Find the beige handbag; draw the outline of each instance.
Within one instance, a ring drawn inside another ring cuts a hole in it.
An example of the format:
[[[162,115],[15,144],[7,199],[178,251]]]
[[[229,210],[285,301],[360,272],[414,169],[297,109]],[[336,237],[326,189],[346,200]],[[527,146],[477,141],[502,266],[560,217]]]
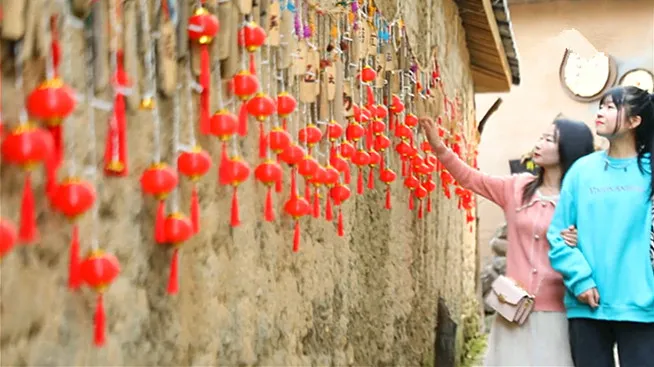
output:
[[[526,321],[534,306],[534,296],[530,294],[510,278],[500,275],[491,286],[491,290],[486,297],[485,302],[499,314],[507,320],[514,323],[521,325]]]

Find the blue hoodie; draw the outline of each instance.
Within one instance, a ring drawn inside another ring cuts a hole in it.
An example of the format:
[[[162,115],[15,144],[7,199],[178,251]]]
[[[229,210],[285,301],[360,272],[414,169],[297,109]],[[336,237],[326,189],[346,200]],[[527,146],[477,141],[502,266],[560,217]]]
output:
[[[649,165],[649,156],[642,159],[643,173],[639,170],[637,158],[618,159],[609,157],[605,151],[599,151],[579,159],[568,171],[563,181],[560,197],[547,236],[551,246],[549,256],[553,268],[562,274],[567,290],[564,300],[569,318],[588,318],[602,320],[643,322],[654,323],[654,270],[649,256],[650,230],[652,224],[651,203],[649,195],[651,176]],[[576,296],[593,287],[597,288],[600,298],[599,307],[595,309],[577,300]],[[560,235],[561,231],[573,224],[578,228],[578,247],[569,247]]]

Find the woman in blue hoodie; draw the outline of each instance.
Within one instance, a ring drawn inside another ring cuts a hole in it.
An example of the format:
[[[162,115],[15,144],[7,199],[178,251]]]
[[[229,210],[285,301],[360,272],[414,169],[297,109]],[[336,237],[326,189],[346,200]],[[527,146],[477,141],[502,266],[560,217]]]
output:
[[[547,236],[551,246],[549,254],[553,268],[562,274],[567,290],[564,300],[569,321],[570,346],[574,363],[578,367],[595,367],[614,366],[612,347],[617,342],[621,367],[654,366],[654,271],[650,254],[650,235],[652,228],[652,192],[653,184],[651,155],[654,150],[654,96],[639,88],[630,86],[610,89],[601,99],[596,121],[597,134],[608,139],[610,143],[608,151],[598,151],[580,159],[571,167],[563,181],[559,200]],[[561,233],[572,226],[577,227],[577,247],[568,246]]]

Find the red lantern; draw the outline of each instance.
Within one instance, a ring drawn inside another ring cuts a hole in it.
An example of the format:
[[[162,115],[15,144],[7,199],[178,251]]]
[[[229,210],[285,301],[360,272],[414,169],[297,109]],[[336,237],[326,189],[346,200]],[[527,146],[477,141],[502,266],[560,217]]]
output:
[[[415,189],[414,192],[415,196],[419,201],[419,205],[418,218],[421,219],[423,218],[423,199],[428,196],[429,192],[420,184],[418,184]]]
[[[197,144],[191,151],[183,152],[178,156],[177,164],[180,173],[190,179],[193,183],[190,208],[191,219],[193,226],[194,233],[198,233],[200,226],[200,214],[199,197],[197,191],[197,180],[208,172],[212,163],[209,154],[200,147]]]
[[[369,164],[370,160],[369,154],[363,149],[359,149],[352,158],[352,162],[360,168],[358,168],[357,187],[357,194],[363,194],[363,172],[364,168],[363,167]]]
[[[246,137],[248,129],[247,120],[248,113],[246,101],[253,95],[254,95],[259,88],[259,83],[256,77],[248,71],[244,70],[236,74],[233,78],[230,84],[232,91],[241,101],[241,105],[239,111],[239,117],[238,134],[242,137]]]
[[[313,206],[313,218],[320,218],[320,192],[319,190],[321,185],[325,182],[327,173],[324,167],[319,164],[314,174],[307,181],[311,183],[314,187]],[[309,190],[307,186],[307,195]]]
[[[306,154],[305,150],[295,143],[291,143],[279,156],[279,158],[290,166],[294,166],[300,163],[300,161],[304,158]]]
[[[410,113],[406,115],[404,120],[404,124],[411,128],[414,128],[418,126],[418,117],[415,115],[411,113]]]
[[[275,113],[276,106],[274,100],[266,95],[262,92],[259,92],[247,102],[247,109],[250,115],[252,115],[259,121],[259,154],[260,158],[266,157],[266,144],[264,127],[263,122],[270,116]]]
[[[365,134],[365,130],[359,123],[355,122],[350,122],[347,127],[346,130],[346,139],[351,142],[356,142],[360,140]]]
[[[333,120],[331,120],[328,125],[327,130],[327,134],[329,139],[332,143],[340,139],[343,134],[344,129],[343,128],[337,121]]]
[[[386,136],[382,134],[375,137],[374,143],[373,146],[376,151],[383,152],[391,145],[391,140]]]
[[[284,119],[290,115],[294,112],[297,106],[297,101],[292,95],[287,92],[280,92],[277,97],[277,113],[280,118]]]
[[[339,153],[330,157],[330,165],[334,167],[337,171],[344,174],[344,182],[349,185],[351,178],[350,171],[350,167],[348,163]]]
[[[250,71],[252,74],[256,74],[255,61],[255,52],[265,43],[266,37],[265,31],[262,27],[251,21],[244,25],[238,34],[238,40],[239,46],[244,47],[250,54]]]
[[[322,138],[322,131],[315,125],[310,123],[305,127],[301,129],[298,133],[298,140],[301,142],[306,144],[308,148],[308,153],[311,154],[311,148],[320,142]]]
[[[32,189],[31,176],[31,171],[39,164],[45,161],[51,154],[53,145],[51,136],[45,131],[37,128],[30,124],[24,124],[17,127],[6,136],[1,147],[3,158],[7,163],[21,166],[26,171],[21,206],[21,210],[19,230],[19,240],[25,243],[30,243],[36,240],[37,234],[34,197]]]
[[[398,124],[396,127],[395,132],[395,136],[403,140],[404,141],[411,141],[413,138],[413,132],[407,125],[403,124]]]
[[[293,218],[295,222],[294,231],[293,248],[293,252],[299,252],[300,236],[300,228],[299,219],[304,216],[309,214],[311,210],[309,202],[302,196],[298,195],[297,191],[296,189],[294,193],[292,190],[290,199],[285,203],[284,208],[285,212]]]
[[[211,80],[210,71],[210,62],[209,45],[217,34],[220,28],[218,18],[210,13],[205,7],[199,7],[188,20],[188,36],[190,40],[197,42],[200,49],[200,68],[199,83],[202,88],[200,95],[200,130],[202,134],[210,134],[209,108],[210,102],[210,84]]]
[[[386,193],[385,208],[391,210],[391,191],[390,187],[391,183],[395,181],[397,175],[392,169],[386,168],[380,171],[380,180],[386,184]]]
[[[354,154],[356,150],[354,146],[351,142],[347,141],[343,141],[339,146],[339,149],[341,156],[347,159],[351,159]]]
[[[268,159],[259,165],[255,170],[255,178],[267,186],[267,192],[264,210],[264,217],[266,221],[271,222],[275,219],[273,207],[272,189],[272,185],[282,180],[283,172],[280,164],[274,160]]]
[[[53,189],[56,179],[56,171],[60,164],[63,158],[63,146],[62,121],[70,115],[74,111],[76,103],[74,92],[71,88],[64,84],[60,78],[53,78],[42,83],[29,95],[26,101],[26,108],[31,117],[44,121],[53,138],[54,148],[51,161],[48,165],[48,188]]]
[[[0,262],[4,256],[11,251],[14,246],[16,242],[17,237],[16,230],[15,226],[9,221],[5,219],[0,218]]]
[[[372,115],[369,110],[365,107],[360,107],[356,105],[352,106],[354,120],[359,123],[364,125],[370,121]]]
[[[127,73],[124,67],[124,55],[122,51],[117,51],[117,57],[116,73],[113,78],[115,93],[113,108],[113,112],[110,118],[106,139],[104,157],[104,170],[106,175],[122,177],[126,176],[128,172],[127,139],[127,123],[125,95],[123,89],[131,86],[131,82]]]
[[[371,125],[370,129],[373,135],[376,136],[382,135],[386,130],[386,124],[382,121],[378,119],[372,122]]]
[[[233,190],[230,223],[232,227],[236,227],[240,225],[240,220],[238,196],[238,186],[246,180],[250,174],[250,168],[247,162],[242,159],[238,156],[231,158],[225,166],[225,170],[221,174],[221,178],[233,186]]]
[[[169,214],[165,221],[165,232],[166,242],[173,246],[173,252],[167,290],[168,294],[177,294],[179,287],[178,262],[178,254],[179,248],[183,243],[187,241],[196,233],[193,224],[191,220],[179,212]]]
[[[178,183],[178,176],[176,171],[164,163],[155,163],[145,170],[141,177],[141,186],[144,193],[155,197],[159,201],[156,213],[155,226],[155,241],[158,243],[165,243],[166,240],[165,235],[165,200],[168,194],[174,190]]]
[[[375,80],[376,76],[376,74],[375,70],[371,67],[366,65],[362,70],[361,75],[361,81],[365,83],[369,83]]]
[[[440,178],[443,191],[444,195],[449,199],[451,198],[450,186],[453,182],[454,184],[454,179],[450,173],[447,170],[443,169],[440,173]]]
[[[280,127],[277,126],[272,128],[270,132],[268,137],[270,148],[275,154],[279,155],[290,146],[292,137],[291,135]]]
[[[120,265],[117,259],[114,255],[108,254],[100,250],[94,250],[87,257],[80,265],[80,273],[83,281],[97,292],[97,300],[94,321],[95,330],[94,333],[94,344],[99,347],[105,344],[105,327],[106,319],[103,301],[103,294],[120,273]]]
[[[350,197],[351,193],[349,188],[344,184],[338,184],[330,189],[329,194],[335,205],[339,207],[338,212],[337,226],[337,230],[338,236],[342,237],[344,234],[344,229],[342,212],[341,205],[344,202]]]
[[[389,118],[389,127],[392,131],[393,130],[395,126],[395,121],[396,115],[402,113],[404,110],[404,104],[399,96],[398,96],[394,94],[391,97],[391,102],[389,108],[390,115]]]
[[[74,290],[79,288],[81,284],[81,278],[79,270],[80,262],[79,228],[76,219],[92,208],[96,198],[96,193],[94,188],[91,183],[82,180],[76,177],[69,177],[59,184],[53,197],[53,206],[70,220],[73,221],[70,249],[69,272],[69,288]]]
[[[221,109],[214,114],[211,118],[211,133],[220,139],[221,143],[221,153],[219,166],[222,166],[228,159],[226,145],[228,140],[236,133],[238,125],[238,117],[226,109]]]
[[[435,190],[436,186],[436,183],[435,183],[430,175],[423,183],[423,187],[427,190],[428,194],[427,199],[427,212],[431,212],[432,210],[432,204],[431,193]]]

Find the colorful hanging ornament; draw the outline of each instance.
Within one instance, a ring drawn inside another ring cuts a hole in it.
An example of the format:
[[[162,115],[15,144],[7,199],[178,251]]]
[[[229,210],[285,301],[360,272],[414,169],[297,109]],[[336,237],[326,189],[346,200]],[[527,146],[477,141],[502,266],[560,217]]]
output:
[[[337,232],[340,237],[344,236],[344,228],[342,210],[342,203],[346,201],[351,195],[351,191],[347,185],[341,183],[331,188],[329,194],[334,203],[334,205],[338,206]]]
[[[168,195],[177,187],[178,181],[178,176],[176,171],[165,163],[155,163],[145,170],[141,177],[141,186],[144,193],[155,197],[158,201],[158,205],[156,213],[155,226],[155,241],[160,244],[166,242],[165,233],[165,201]]]
[[[92,184],[77,177],[67,177],[58,186],[52,198],[53,205],[55,209],[67,217],[71,222],[73,227],[71,237],[69,260],[69,276],[68,285],[71,290],[77,290],[81,285],[82,281],[80,273],[80,251],[79,230],[77,220],[84,214],[91,209],[96,199],[96,191]]]
[[[166,243],[173,247],[173,255],[172,255],[167,292],[168,294],[173,295],[178,293],[179,285],[179,273],[178,269],[179,265],[179,247],[191,238],[195,232],[192,221],[181,213],[179,212],[173,212],[166,217],[165,224],[164,223]]]
[[[237,132],[238,124],[238,118],[228,110],[223,109],[216,112],[211,118],[211,133],[221,141],[221,153],[219,166],[222,166],[228,159],[227,147],[226,145],[228,140]]]
[[[253,74],[246,70],[242,70],[233,77],[230,83],[230,88],[234,95],[236,95],[241,101],[238,118],[239,122],[237,131],[240,137],[246,137],[248,130],[248,119],[247,100],[259,90],[259,81]]]
[[[29,94],[26,101],[26,109],[29,115],[33,118],[43,121],[52,136],[54,148],[53,154],[47,162],[46,166],[47,170],[46,177],[46,191],[51,196],[56,184],[56,172],[63,159],[63,145],[62,122],[74,111],[76,103],[74,92],[71,88],[64,84],[62,79],[56,77],[45,81]]]
[[[265,43],[266,37],[266,33],[264,29],[253,21],[250,21],[243,26],[239,32],[238,37],[239,46],[245,48],[249,54],[249,69],[251,74],[256,75],[256,63],[255,52]]]
[[[205,7],[201,5],[188,20],[188,36],[190,40],[196,42],[200,49],[200,73],[198,81],[203,90],[200,93],[200,132],[204,135],[210,134],[210,85],[211,81],[210,70],[210,58],[209,47],[220,28],[218,18],[209,12]]]
[[[114,255],[106,253],[100,250],[94,250],[80,263],[80,272],[82,280],[97,292],[96,309],[94,319],[94,344],[98,347],[104,346],[106,340],[105,331],[106,318],[103,299],[103,295],[109,286],[114,281],[121,271],[120,265],[117,259]]]
[[[20,166],[26,171],[21,206],[21,211],[19,229],[19,240],[24,243],[31,243],[35,241],[37,237],[35,206],[35,201],[32,187],[31,172],[37,165],[46,161],[51,156],[53,149],[53,144],[51,135],[46,131],[38,128],[31,124],[27,123],[19,125],[5,137],[1,147],[3,159],[6,163]]]
[[[238,186],[246,180],[250,174],[250,168],[247,162],[238,156],[234,156],[227,161],[229,162],[220,168],[225,170],[220,172],[221,177],[221,181],[225,182],[233,186],[233,191],[231,207],[231,211],[230,224],[232,227],[236,227],[240,225],[240,220],[238,196]]]
[[[267,159],[263,163],[259,164],[255,170],[255,178],[267,187],[267,192],[264,207],[264,217],[266,221],[270,222],[274,221],[275,217],[273,206],[272,187],[276,182],[281,182],[283,174],[282,168],[278,162],[271,159]]]
[[[396,179],[397,175],[394,171],[389,168],[384,168],[380,173],[380,181],[384,182],[386,186],[386,191],[385,207],[388,211],[392,208],[391,199],[391,185]]]
[[[200,228],[200,213],[199,198],[197,190],[197,181],[208,172],[211,167],[211,158],[207,152],[202,149],[199,145],[195,145],[192,150],[183,152],[178,156],[177,163],[178,169],[181,174],[187,177],[191,180],[193,185],[191,197],[190,212],[193,229],[193,233],[198,233]]]
[[[311,150],[315,145],[319,143],[322,138],[322,132],[314,123],[309,123],[307,126],[299,130],[298,135],[298,141],[306,145],[308,149],[308,154],[311,154]]]
[[[264,126],[266,119],[275,113],[276,105],[274,100],[262,92],[259,92],[248,101],[246,107],[249,114],[255,117],[259,124],[259,158],[266,158],[266,138]]]
[[[17,238],[16,228],[13,223],[6,219],[0,217],[0,261],[12,250],[15,245]]]

